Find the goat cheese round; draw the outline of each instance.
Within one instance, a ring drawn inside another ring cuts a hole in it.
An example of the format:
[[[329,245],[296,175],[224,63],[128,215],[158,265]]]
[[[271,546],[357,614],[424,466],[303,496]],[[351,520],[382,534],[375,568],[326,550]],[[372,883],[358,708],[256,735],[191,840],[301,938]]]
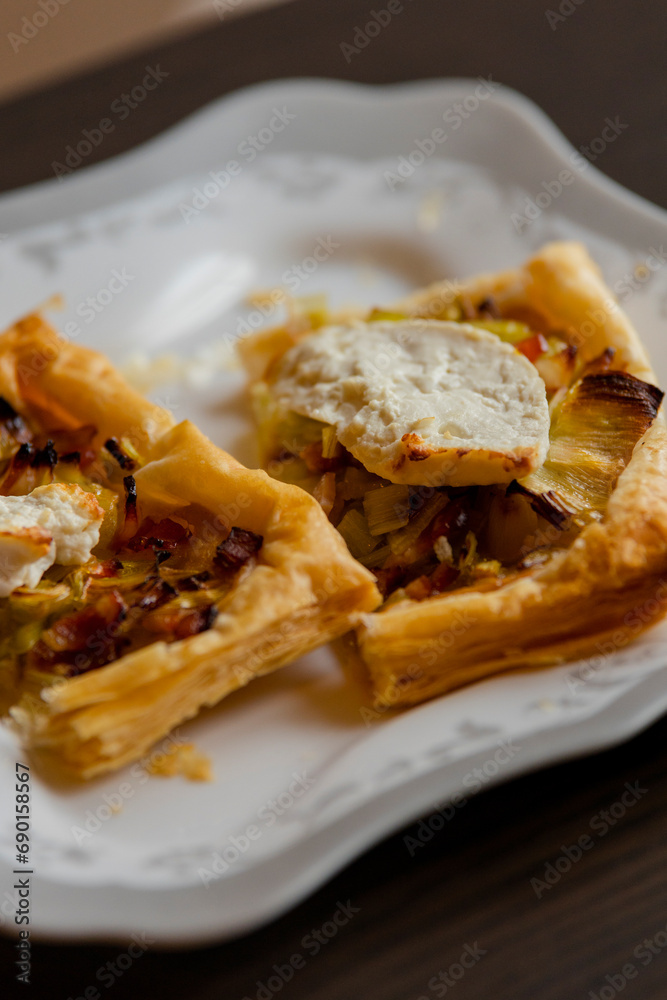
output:
[[[548,451],[550,422],[545,385],[535,367],[523,354],[491,333],[468,324],[421,320],[343,324],[324,328],[300,340],[277,363],[270,377],[271,390],[279,406],[336,427],[338,439],[367,469],[395,483],[462,486],[506,483],[524,476],[542,465]]]
[[[66,565],[84,564],[90,557],[92,548],[98,543],[104,512],[94,496],[74,484],[49,484],[37,488],[27,495],[0,497],[0,597],[6,597],[20,586],[36,587],[44,573],[55,563]]]

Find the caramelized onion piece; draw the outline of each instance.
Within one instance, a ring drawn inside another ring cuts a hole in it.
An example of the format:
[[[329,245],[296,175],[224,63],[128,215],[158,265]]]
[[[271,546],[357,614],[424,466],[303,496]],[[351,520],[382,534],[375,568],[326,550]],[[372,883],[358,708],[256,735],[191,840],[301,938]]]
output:
[[[636,444],[656,419],[664,394],[660,389],[625,372],[604,370],[607,353],[599,359],[602,371],[584,376],[569,391],[557,408],[552,422],[550,451],[543,467],[509,488],[507,492],[519,492],[528,497],[535,511],[557,528],[563,528],[571,517],[588,512],[599,515],[603,514],[618,477],[629,462]]]
[[[136,463],[122,448],[116,438],[111,437],[106,441],[104,447],[118,463],[122,469],[131,472],[135,467]]]

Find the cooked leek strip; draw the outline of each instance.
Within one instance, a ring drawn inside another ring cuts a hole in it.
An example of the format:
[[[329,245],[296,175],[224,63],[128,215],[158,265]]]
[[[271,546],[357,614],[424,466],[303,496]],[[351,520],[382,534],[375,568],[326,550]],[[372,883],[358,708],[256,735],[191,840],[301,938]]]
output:
[[[374,308],[368,315],[366,319],[367,322],[373,322],[389,320],[390,321],[400,321],[407,318],[406,314]]]
[[[351,509],[346,513],[337,526],[339,532],[345,541],[353,557],[360,559],[369,555],[379,544],[379,540],[371,535],[366,518],[359,510]]]
[[[364,510],[371,535],[375,536],[396,530],[408,524],[410,513],[410,491],[408,486],[404,484],[393,484],[388,486],[371,490],[365,494],[363,502]]]
[[[386,545],[376,549],[367,556],[359,559],[359,562],[366,567],[371,569],[380,567],[391,554],[390,546]]]
[[[585,376],[572,387],[556,410],[552,421],[550,449],[544,466],[510,488],[528,496],[535,510],[557,527],[561,528],[570,517],[589,511],[602,515],[618,478],[628,462],[637,443],[655,419],[664,395],[658,388],[624,372],[609,371]]]
[[[361,499],[370,491],[385,485],[390,486],[389,482],[364,469],[349,465],[346,469],[337,494],[344,501]]]
[[[529,326],[524,323],[513,320],[471,320],[470,323],[474,326],[495,334],[503,341],[512,344],[517,344],[531,336],[533,332]]]
[[[414,544],[424,530],[438,513],[446,507],[449,501],[447,494],[442,492],[437,492],[425,501],[422,507],[405,527],[392,533],[388,539],[391,550],[395,555],[401,555]]]
[[[326,424],[321,430],[322,452],[322,458],[327,459],[334,458],[338,441],[335,427]]]

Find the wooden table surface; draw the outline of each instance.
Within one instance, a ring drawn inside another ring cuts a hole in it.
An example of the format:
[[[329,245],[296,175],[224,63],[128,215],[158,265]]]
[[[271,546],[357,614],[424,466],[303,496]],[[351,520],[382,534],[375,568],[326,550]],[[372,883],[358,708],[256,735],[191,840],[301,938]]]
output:
[[[414,824],[369,851],[287,916],[238,941],[199,951],[163,953],[151,948],[119,977],[96,979],[98,970],[119,955],[120,947],[33,947],[33,986],[3,986],[14,975],[12,947],[2,941],[3,994],[54,999],[82,997],[91,985],[116,999],[266,1000],[270,994],[285,1000],[421,1000],[453,995],[458,1000],[612,1000],[665,1000],[667,993],[667,719],[634,740],[608,752],[531,775],[476,797],[421,848],[407,848],[419,825]],[[181,40],[0,108],[0,132],[5,152],[0,162],[0,190],[47,178],[66,145],[103,118],[112,101],[136,82],[146,64],[161,64],[170,80],[108,137],[88,163],[129,149],[216,97],[249,83],[289,76],[329,76],[377,83],[442,76],[488,76],[521,90],[542,106],[577,147],[597,136],[607,115],[629,123],[621,141],[610,145],[595,165],[619,182],[664,206],[667,202],[665,169],[664,4],[655,0],[554,0],[550,8],[528,0],[404,1],[402,13],[363,51],[346,61],[340,48],[387,0],[295,0],[291,4],[222,23],[206,33]],[[316,954],[308,934],[329,922],[341,902],[354,914]],[[621,799],[626,783],[639,789],[636,802],[610,823],[599,817]],[[284,966],[296,952],[305,956],[306,964],[276,991],[275,966]],[[594,846],[569,866],[564,859],[577,840],[594,829]],[[544,889],[532,881],[549,871],[553,883]]]

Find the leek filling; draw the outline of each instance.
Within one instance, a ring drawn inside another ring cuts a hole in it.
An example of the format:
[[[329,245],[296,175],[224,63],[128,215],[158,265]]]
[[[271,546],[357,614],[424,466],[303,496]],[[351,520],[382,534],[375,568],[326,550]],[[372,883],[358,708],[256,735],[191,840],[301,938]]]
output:
[[[54,483],[76,484],[94,495],[105,512],[98,543],[89,561],[83,566],[51,566],[34,589],[19,587],[0,601],[0,667],[35,690],[57,677],[71,677],[107,664],[132,651],[159,640],[171,643],[210,629],[240,573],[252,571],[262,544],[262,537],[235,527],[228,534],[211,528],[212,516],[194,505],[172,511],[159,521],[137,515],[137,487],[132,474],[144,463],[130,440],[110,438],[100,447],[94,446],[95,427],[49,432],[48,436],[0,397],[0,495],[26,495],[39,486]]]
[[[336,441],[335,428],[291,411],[279,410],[266,383],[258,381],[252,389],[261,450],[271,476],[298,485],[314,495],[344,539],[352,555],[373,572],[387,604],[406,598],[417,600],[463,588],[493,589],[549,559],[557,551],[568,547],[587,524],[604,516],[608,500],[636,445],[656,417],[664,393],[615,366],[612,348],[594,362],[582,366],[564,331],[554,330],[537,315],[504,316],[491,297],[475,305],[461,296],[427,318],[474,323],[513,345],[535,365],[544,381],[551,412],[550,449],[544,467],[511,485],[458,488],[393,484],[369,472]],[[366,321],[406,319],[410,316],[373,309]],[[318,312],[317,323],[291,331],[295,340],[327,322]]]

